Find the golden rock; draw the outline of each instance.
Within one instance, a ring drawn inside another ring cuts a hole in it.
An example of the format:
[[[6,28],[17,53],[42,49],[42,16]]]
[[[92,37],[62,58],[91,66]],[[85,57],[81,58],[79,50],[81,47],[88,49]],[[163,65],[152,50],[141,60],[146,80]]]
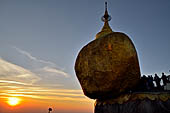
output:
[[[136,86],[140,78],[140,70],[138,60],[137,53],[133,44],[129,37],[123,33],[117,32],[113,32],[110,27],[108,23],[108,19],[106,17],[105,19],[105,23],[101,31],[96,35],[96,39],[85,46],[82,49],[79,53],[75,64],[75,71],[78,79],[81,85],[85,95],[93,99],[98,99],[113,98],[120,95],[122,93],[131,89]],[[109,16],[106,11],[105,13],[105,17]]]

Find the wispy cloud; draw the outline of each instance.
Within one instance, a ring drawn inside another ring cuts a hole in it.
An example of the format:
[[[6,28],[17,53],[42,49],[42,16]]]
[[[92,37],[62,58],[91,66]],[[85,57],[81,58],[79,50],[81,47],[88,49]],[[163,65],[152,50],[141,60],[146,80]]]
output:
[[[14,49],[21,54],[25,56],[29,59],[33,61],[38,64],[39,63],[44,65],[39,66],[41,67],[36,67],[36,69],[34,69],[34,72],[38,74],[45,75],[43,74],[50,75],[55,75],[59,77],[63,77],[62,76],[67,78],[71,76],[70,75],[62,70],[56,67],[59,67],[54,63],[50,61],[43,60],[35,57],[28,52],[17,47],[13,46]]]
[[[23,97],[35,99],[40,99],[45,100],[47,99],[53,101],[78,101],[76,102],[82,101],[86,102],[89,101],[83,94],[82,90],[71,90],[66,88],[65,85],[67,85],[66,81],[71,80],[67,78],[71,76],[67,73],[55,67],[57,65],[54,63],[49,61],[45,61],[37,58],[31,55],[30,53],[16,47],[14,47],[20,54],[29,59],[37,63],[41,63],[44,65],[40,67],[37,67],[34,71],[24,68],[21,66],[12,63],[0,58],[0,98],[5,98],[12,96]]]
[[[0,80],[0,83],[4,83],[13,84],[26,85],[31,85],[29,84],[20,82],[14,81],[4,80]]]
[[[0,82],[12,83],[21,84],[28,84],[26,83],[32,84],[40,80],[40,78],[30,71],[19,66],[8,62],[0,58],[0,77],[1,81]]]
[[[56,64],[52,62],[40,59],[37,58],[33,56],[28,52],[14,46],[13,47],[13,48],[23,55],[34,61],[46,64],[53,66],[56,66]]]
[[[61,75],[67,77],[67,78],[71,76],[63,71],[59,70],[58,70],[54,68],[50,67],[46,66],[48,67],[44,67],[42,70],[46,72],[51,73],[54,75],[54,74],[57,75]]]
[[[19,97],[27,97],[35,99],[49,100],[62,101],[85,101],[83,102],[89,101],[88,98],[87,100],[83,94],[82,90],[77,90],[61,89],[53,89],[37,86],[29,86],[25,88],[25,86],[20,86],[14,87],[11,85],[7,86],[9,87],[4,86],[0,87],[0,98],[1,96],[4,97],[16,96]]]

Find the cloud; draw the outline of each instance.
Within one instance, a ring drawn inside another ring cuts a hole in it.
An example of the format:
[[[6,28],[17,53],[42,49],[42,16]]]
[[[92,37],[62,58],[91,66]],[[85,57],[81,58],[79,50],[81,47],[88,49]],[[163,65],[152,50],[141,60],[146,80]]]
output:
[[[16,47],[14,48],[17,50],[25,59],[25,57],[34,62],[27,62],[30,63],[39,63],[44,65],[40,67],[38,67],[34,70],[23,68],[24,67],[9,62],[1,58],[0,59],[0,98],[3,97],[15,96],[29,98],[46,100],[47,99],[53,101],[53,100],[58,101],[78,101],[76,102],[83,101],[88,101],[83,94],[82,90],[73,90],[67,89],[67,87],[70,81],[70,77],[69,79],[67,78],[71,76],[69,74],[61,70],[56,68],[56,64],[51,62],[42,60],[37,58],[33,56],[29,53]]]
[[[21,49],[14,46],[13,47],[13,48],[23,55],[36,62],[42,63],[47,65],[56,66],[56,64],[52,62],[39,59],[38,59],[30,54],[30,53]]]
[[[37,66],[33,69],[35,70],[32,70],[33,72],[38,74],[39,75],[52,75],[60,77],[66,77],[66,78],[70,77],[70,75],[62,70],[57,68],[58,66],[54,63],[49,61],[43,60],[42,60],[31,55],[30,53],[19,48],[14,46],[13,48],[18,52],[23,55],[30,59],[30,60],[34,61],[33,63]],[[37,64],[42,64],[40,65],[36,65]]]
[[[89,101],[83,94],[82,90],[78,90],[62,89],[58,89],[48,88],[41,86],[30,86],[26,87],[21,85],[22,86],[13,87],[12,83],[11,85],[5,86],[1,86],[0,89],[0,97],[9,97],[13,96],[22,97],[27,97],[35,99],[47,100],[58,101],[75,101],[79,102],[80,101],[85,101],[83,102]]]
[[[63,86],[60,84],[45,84],[47,83],[41,84],[36,84],[40,81],[44,81],[43,79],[39,77],[34,73],[26,69],[15,64],[13,64],[7,61],[0,58],[0,97],[18,96],[19,97],[27,97],[37,99],[44,99],[62,101],[78,101],[81,99],[82,101],[86,101],[86,100],[83,95],[81,90],[74,90],[62,89],[60,86]],[[69,75],[66,73],[58,70],[54,68],[46,67],[44,67],[43,70],[47,72],[56,74],[57,75],[64,75],[64,77],[68,77]],[[56,87],[51,87],[54,85]],[[59,87],[61,88],[59,89],[58,89]]]
[[[45,67],[41,70],[47,72],[53,74],[51,75],[63,76],[67,78],[71,76],[70,75],[60,70],[58,70],[54,68],[50,67]]]
[[[30,71],[23,68],[19,66],[8,62],[0,58],[0,78],[1,82],[8,83],[6,82],[10,83],[23,84],[21,83],[25,84],[27,83],[32,84],[40,80],[40,78]]]
[[[0,83],[4,83],[13,84],[26,85],[30,85],[22,82],[13,81],[5,80],[4,80],[0,80]]]

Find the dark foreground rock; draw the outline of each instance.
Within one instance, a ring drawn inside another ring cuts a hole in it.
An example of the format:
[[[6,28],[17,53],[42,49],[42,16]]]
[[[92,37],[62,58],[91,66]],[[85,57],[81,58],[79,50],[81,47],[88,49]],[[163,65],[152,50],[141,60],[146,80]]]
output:
[[[102,100],[97,100],[95,106],[95,113],[170,113],[170,93],[136,93],[134,94],[129,94],[123,95],[115,99],[100,101]]]

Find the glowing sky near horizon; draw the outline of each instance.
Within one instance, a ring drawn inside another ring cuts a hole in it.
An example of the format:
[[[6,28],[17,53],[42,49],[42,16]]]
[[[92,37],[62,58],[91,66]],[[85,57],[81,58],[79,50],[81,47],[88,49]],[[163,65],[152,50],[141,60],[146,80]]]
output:
[[[78,53],[82,47],[95,38],[96,33],[100,31],[103,24],[100,19],[104,12],[104,0],[0,0],[0,113],[6,112],[4,113],[42,113],[47,112],[49,106],[55,109],[52,113],[92,113],[94,106],[94,100],[89,99],[83,95],[83,93],[74,72],[74,63]],[[144,0],[140,1],[134,0],[108,0],[108,10],[112,18],[110,25],[114,31],[118,31],[126,33],[133,41],[137,50],[140,63],[141,73],[144,74],[151,74],[158,73],[159,76],[162,72],[170,75],[170,62],[169,58],[170,54],[170,17],[169,13],[170,9],[170,0]],[[6,102],[9,97],[17,97],[23,100],[18,105],[11,107]]]

